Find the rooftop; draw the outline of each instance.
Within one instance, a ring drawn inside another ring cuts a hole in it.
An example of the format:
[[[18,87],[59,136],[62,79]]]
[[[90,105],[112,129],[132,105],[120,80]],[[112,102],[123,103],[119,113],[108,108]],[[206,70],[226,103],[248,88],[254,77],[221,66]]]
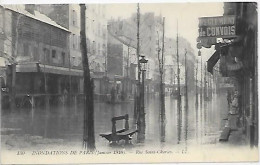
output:
[[[40,21],[58,28],[63,30],[69,32],[69,30],[57,24],[57,23],[47,16],[37,11],[34,11],[34,14],[32,14],[25,10],[25,6],[23,5],[0,5],[6,9],[19,13],[36,20]]]

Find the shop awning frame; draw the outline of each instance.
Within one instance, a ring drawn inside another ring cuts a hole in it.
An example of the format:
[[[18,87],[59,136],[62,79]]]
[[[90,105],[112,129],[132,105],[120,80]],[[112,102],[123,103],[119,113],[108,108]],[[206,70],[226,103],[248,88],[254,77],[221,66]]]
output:
[[[208,59],[207,64],[207,71],[211,73],[212,75],[213,73],[213,69],[216,64],[220,58],[220,50],[216,50],[218,51],[215,51],[213,55]]]

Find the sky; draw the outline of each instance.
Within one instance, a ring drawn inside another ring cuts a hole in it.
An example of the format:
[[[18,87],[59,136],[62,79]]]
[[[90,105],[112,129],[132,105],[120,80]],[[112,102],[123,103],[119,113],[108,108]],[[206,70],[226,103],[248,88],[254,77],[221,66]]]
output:
[[[178,21],[178,30],[179,36],[181,36],[188,40],[191,44],[192,48],[197,52],[196,44],[197,45],[196,40],[198,36],[198,18],[201,17],[219,16],[223,15],[223,2],[196,3],[194,2],[190,3],[190,2],[183,3],[177,2],[179,3],[140,3],[140,12],[143,13],[149,12],[153,12],[157,15],[162,15],[165,19],[165,33],[167,37],[171,37],[176,38],[177,30],[177,19]],[[120,17],[121,18],[127,18],[137,11],[137,4],[135,3],[127,4],[107,4],[107,18],[112,18],[110,17],[116,18]],[[204,54],[203,59],[205,61],[213,54],[214,50],[212,49],[203,49],[201,54]]]
[[[136,13],[137,7],[136,3],[141,1],[140,6],[140,13],[153,12],[157,15],[162,15],[165,19],[165,33],[167,37],[171,37],[176,38],[177,28],[177,19],[178,21],[178,29],[179,35],[187,39],[190,43],[196,54],[197,50],[196,45],[197,45],[196,40],[198,36],[198,18],[201,17],[219,16],[223,15],[223,2],[215,0],[208,2],[201,0],[189,0],[189,2],[186,0],[180,1],[182,0],[123,0],[125,1],[117,0],[55,0],[37,0],[39,1],[31,0],[0,0],[2,4],[3,3],[11,4],[28,3],[26,4],[35,3],[44,4],[83,3],[106,3],[107,7],[107,17],[108,19],[112,17],[115,18],[121,17],[122,18],[127,18]],[[213,54],[214,50],[212,49],[202,49],[203,61],[207,61],[208,58]]]

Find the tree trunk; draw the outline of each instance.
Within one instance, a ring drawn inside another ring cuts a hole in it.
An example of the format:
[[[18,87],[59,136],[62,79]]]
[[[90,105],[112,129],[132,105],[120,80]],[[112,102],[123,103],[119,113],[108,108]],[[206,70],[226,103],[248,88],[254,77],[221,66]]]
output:
[[[83,147],[88,149],[89,150],[94,150],[95,148],[94,124],[94,109],[93,90],[93,80],[91,80],[87,52],[86,36],[85,27],[86,27],[85,20],[86,16],[85,12],[86,8],[85,4],[80,4],[81,18],[81,26],[80,35],[81,43],[82,63],[83,67],[84,87],[84,126],[83,143]]]
[[[164,79],[164,39],[165,23],[165,17],[163,17],[163,32],[162,49],[162,53],[161,60],[160,59],[159,61],[160,64],[160,61],[161,61],[161,65],[159,64],[160,77],[160,102],[161,118],[161,142],[165,142],[165,96]]]

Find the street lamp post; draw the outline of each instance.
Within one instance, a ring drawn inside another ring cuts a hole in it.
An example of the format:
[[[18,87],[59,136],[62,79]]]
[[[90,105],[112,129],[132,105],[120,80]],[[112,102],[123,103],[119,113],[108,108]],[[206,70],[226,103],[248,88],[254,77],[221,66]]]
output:
[[[1,116],[2,112],[2,80],[3,76],[0,76],[0,117],[3,117]],[[1,125],[1,124],[0,123],[0,125]]]
[[[144,96],[145,91],[145,87],[144,83],[145,77],[145,73],[147,66],[147,62],[149,61],[145,59],[145,56],[141,56],[141,59],[139,60],[140,64],[140,68],[142,75],[142,85],[140,93],[141,98],[140,99],[140,103],[141,101],[140,107],[139,118],[138,118],[140,126],[138,132],[139,130],[139,138],[138,138],[140,142],[144,142],[145,136],[145,110],[144,112],[145,106],[144,107],[145,103]]]

